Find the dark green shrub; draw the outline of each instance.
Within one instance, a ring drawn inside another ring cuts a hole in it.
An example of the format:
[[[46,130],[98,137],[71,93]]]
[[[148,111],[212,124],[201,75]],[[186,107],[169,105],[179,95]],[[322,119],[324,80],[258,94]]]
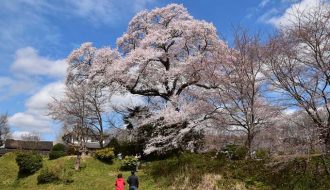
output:
[[[134,155],[139,154],[143,151],[142,150],[138,143],[136,142],[130,142],[124,141],[120,143],[120,147],[119,152],[123,154],[122,155],[126,156],[130,156]]]
[[[226,153],[230,159],[235,160],[241,160],[246,158],[248,151],[246,147],[238,145],[232,144],[228,144],[230,145],[226,145],[224,149],[222,151]]]
[[[135,171],[138,163],[138,159],[133,156],[126,156],[122,161],[121,165],[120,170],[125,171]]]
[[[43,168],[37,178],[38,184],[43,184],[48,183],[55,182],[59,180],[59,178],[56,173],[55,173],[51,171],[47,168],[44,169]]]
[[[49,154],[49,160],[53,160],[61,157],[66,156],[66,152],[62,151],[51,151]]]
[[[66,146],[64,144],[58,143],[56,144],[55,144],[51,150],[52,151],[61,151],[65,152],[66,150]]]
[[[113,148],[105,148],[103,149],[97,150],[95,153],[95,158],[99,159],[100,160],[108,163],[112,163],[112,159],[113,160],[115,156],[114,153]]]
[[[16,157],[16,163],[18,164],[19,168],[19,176],[23,177],[34,173],[39,170],[42,166],[42,156],[36,153],[18,153]]]
[[[60,143],[56,143],[58,144],[55,144],[49,154],[49,160],[51,160],[59,158],[67,155],[66,153],[66,149],[67,149],[65,145]]]

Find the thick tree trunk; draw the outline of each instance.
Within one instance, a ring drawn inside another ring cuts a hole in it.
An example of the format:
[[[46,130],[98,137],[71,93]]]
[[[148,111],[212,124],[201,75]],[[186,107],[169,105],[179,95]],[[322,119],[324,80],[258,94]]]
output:
[[[79,148],[77,152],[77,156],[75,164],[75,170],[79,170],[80,168],[81,161],[81,157],[86,155],[86,147],[84,142],[82,141],[81,140]]]
[[[104,148],[104,141],[103,143],[104,140],[103,133],[101,133],[100,136],[99,140],[100,148]]]
[[[324,141],[325,153],[325,154],[330,155],[330,127],[328,127],[324,132],[322,136]]]
[[[80,168],[81,158],[81,153],[79,152],[78,151],[76,160],[75,165],[75,170],[77,170],[77,172]]]
[[[245,144],[246,147],[248,152],[247,151],[246,159],[251,158],[251,154],[252,144],[253,137],[250,131],[248,131],[247,136],[247,138]]]

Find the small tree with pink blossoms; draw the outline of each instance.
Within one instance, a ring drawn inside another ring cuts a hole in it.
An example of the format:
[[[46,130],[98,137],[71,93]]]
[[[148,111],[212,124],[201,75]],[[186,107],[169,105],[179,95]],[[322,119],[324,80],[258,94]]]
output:
[[[105,72],[104,69],[107,65],[112,63],[119,55],[116,51],[109,48],[103,48],[97,49],[90,43],[84,43],[79,48],[72,51],[67,60],[68,66],[66,81],[66,85],[64,97],[60,98],[54,98],[53,102],[49,104],[49,114],[55,119],[60,121],[64,124],[63,128],[77,137],[79,141],[79,152],[86,152],[85,144],[87,132],[92,132],[99,142],[101,148],[104,146],[105,134],[104,118],[106,113],[106,107],[108,102],[109,88],[102,79]],[[77,154],[77,158],[75,167],[78,171],[80,167],[80,154]]]
[[[114,61],[120,57],[118,52],[109,48],[102,48],[98,49],[93,47],[91,43],[83,43],[81,47],[72,51],[68,58],[68,64],[69,64],[67,72],[66,83],[67,86],[75,86],[75,88],[81,88],[85,94],[84,95],[86,98],[86,104],[85,106],[89,113],[88,118],[88,126],[87,126],[90,130],[95,132],[95,138],[99,141],[100,147],[103,148],[105,139],[105,132],[106,126],[104,125],[107,108],[109,101],[109,97],[111,93],[115,91],[113,88],[109,90],[110,86],[105,83],[103,76],[107,67]]]

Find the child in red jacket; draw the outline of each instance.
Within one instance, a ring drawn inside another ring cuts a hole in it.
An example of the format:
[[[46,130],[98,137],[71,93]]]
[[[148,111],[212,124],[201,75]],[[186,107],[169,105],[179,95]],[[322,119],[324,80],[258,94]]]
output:
[[[125,190],[125,180],[123,178],[122,174],[118,174],[115,185],[116,186],[116,190]]]

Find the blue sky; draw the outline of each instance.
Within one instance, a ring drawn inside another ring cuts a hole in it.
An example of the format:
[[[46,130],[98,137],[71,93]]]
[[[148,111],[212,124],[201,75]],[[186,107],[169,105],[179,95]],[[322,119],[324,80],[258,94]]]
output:
[[[215,25],[220,35],[230,44],[233,27],[239,25],[245,26],[251,31],[259,31],[266,36],[276,28],[291,8],[298,5],[306,8],[319,0],[230,0],[185,0],[181,1],[155,0],[83,0],[79,1],[73,0],[44,1],[36,0],[4,0],[1,3],[0,20],[0,113],[9,113],[9,123],[15,139],[22,134],[34,131],[40,133],[43,139],[54,140],[59,134],[59,124],[52,121],[47,115],[47,105],[53,96],[59,96],[63,90],[63,81],[65,73],[65,59],[72,50],[84,42],[92,42],[97,47],[107,46],[115,47],[115,40],[124,33],[131,18],[141,10],[164,6],[170,3],[183,4],[194,18],[201,19],[211,22]]]

